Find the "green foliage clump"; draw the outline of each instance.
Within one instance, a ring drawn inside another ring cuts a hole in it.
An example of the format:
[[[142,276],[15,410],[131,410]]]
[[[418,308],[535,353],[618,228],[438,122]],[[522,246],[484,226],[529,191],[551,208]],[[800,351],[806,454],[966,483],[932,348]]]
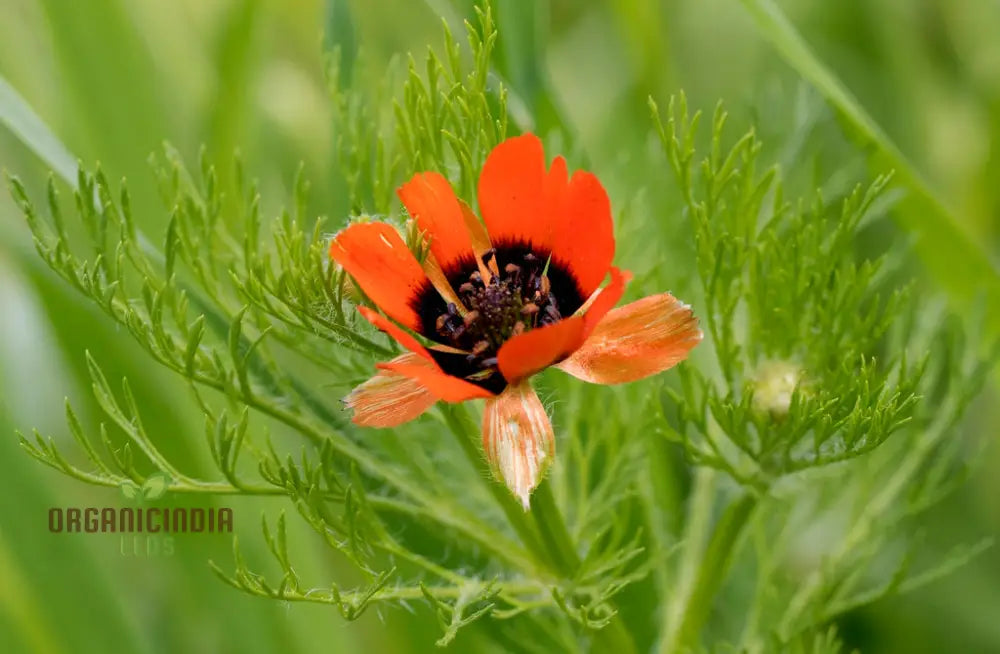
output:
[[[281,496],[322,542],[356,570],[354,581],[306,580],[289,546],[286,515],[263,516],[261,532],[272,562],[248,560],[235,540],[232,562],[212,564],[222,581],[256,597],[330,605],[350,621],[373,609],[413,606],[442,629],[437,645],[447,646],[463,633],[505,651],[575,651],[591,640],[595,651],[840,651],[832,621],[855,606],[926,583],[979,552],[984,545],[960,546],[945,561],[915,570],[912,519],[952,489],[962,460],[954,430],[996,356],[982,360],[963,344],[961,324],[917,320],[918,293],[898,281],[901,264],[889,249],[873,260],[855,252],[858,232],[884,212],[884,177],[831,203],[818,196],[789,203],[776,168],[762,168],[762,147],[752,131],[728,145],[721,109],[710,124],[707,154],[699,154],[699,122],[682,97],[654,121],[666,156],[665,177],[672,168],[691,230],[698,287],[680,289],[703,321],[707,340],[677,372],[612,391],[551,381],[560,436],[558,461],[527,515],[487,473],[470,407],[440,405],[416,423],[381,433],[356,428],[332,400],[366,377],[374,362],[393,355],[394,347],[355,315],[352,304],[366,301],[327,256],[328,236],[346,217],[310,219],[306,178],[300,169],[288,208],[268,221],[257,187],[237,160],[230,188],[205,154],[193,173],[171,147],[152,162],[169,222],[161,249],[137,230],[126,185],[115,188],[101,172],[79,174],[73,194],[78,222],[66,221],[56,182],[50,182],[46,220],[16,178],[10,184],[47,266],[117,322],[154,361],[184,380],[205,417],[205,447],[218,473],[204,477],[176,468],[144,423],[127,381],[112,386],[94,357],[87,356],[94,391],[106,419],[94,435],[67,404],[67,423],[87,462],[75,464],[39,433],[21,443],[38,460],[85,483],[125,488],[167,478],[170,493]],[[340,55],[332,54],[329,67],[339,179],[348,211],[399,217],[391,192],[409,173],[440,170],[470,202],[481,161],[508,132],[506,93],[491,73],[497,33],[489,6],[468,29],[470,52],[462,52],[446,30],[443,58],[429,51],[421,67],[412,57],[389,112],[378,98],[347,83]]]

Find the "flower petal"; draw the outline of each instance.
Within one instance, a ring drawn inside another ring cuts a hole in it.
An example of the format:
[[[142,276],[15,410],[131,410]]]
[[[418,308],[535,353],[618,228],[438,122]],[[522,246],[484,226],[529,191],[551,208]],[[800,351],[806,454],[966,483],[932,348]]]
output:
[[[552,425],[537,395],[528,382],[509,387],[498,396],[486,402],[483,418],[483,446],[488,460],[496,473],[523,505],[526,512],[530,507],[530,493],[538,485],[545,470],[554,457],[555,445]]]
[[[459,378],[446,374],[437,365],[427,366],[422,362],[418,364],[392,361],[385,363],[380,363],[376,366],[383,370],[389,370],[417,381],[438,399],[446,402],[455,403],[477,398],[491,398],[495,397],[493,393],[481,387]]]
[[[353,422],[359,426],[384,428],[397,426],[416,418],[436,403],[437,397],[418,381],[391,370],[380,370],[377,374],[352,390],[344,400],[345,405],[353,411]],[[426,366],[430,365],[416,353],[407,353],[395,358],[393,362],[402,364]]]
[[[631,278],[631,273],[627,271],[621,271],[616,267],[612,267],[610,271],[611,279],[607,286],[600,290],[593,299],[589,302],[589,306],[583,313],[585,324],[584,334],[582,344],[590,335],[604,318],[609,311],[616,305],[623,295],[625,285]]]
[[[438,354],[440,359],[454,354],[464,359],[467,353],[445,347],[435,346],[435,352],[426,348],[412,336],[381,315],[366,307],[359,307],[359,312],[376,327],[390,335],[419,359],[419,365],[410,359],[403,361],[398,358],[386,363],[378,363],[377,367],[414,380],[424,386],[437,399],[449,402],[460,402],[468,399],[493,397],[495,393],[443,371],[434,354]]]
[[[475,214],[469,205],[459,200],[466,227],[469,233],[479,270],[484,280],[488,283],[492,275],[498,274],[495,258],[490,259],[490,268],[483,260],[483,255],[492,248],[491,240],[484,224]]]
[[[551,253],[554,263],[566,269],[575,280],[583,297],[590,295],[599,285],[607,273],[613,258],[615,247],[610,201],[604,188],[593,174],[578,170],[568,179],[567,165],[563,157],[557,157],[547,172],[542,142],[532,133],[505,140],[491,152],[484,165],[478,187],[479,201],[484,221],[494,244],[522,243]]]
[[[502,345],[498,352],[498,368],[509,383],[514,384],[569,356],[580,347],[605,315],[619,300],[624,291],[624,285],[628,277],[616,268],[612,268],[612,281],[600,291],[584,313],[566,318],[556,323],[528,331],[510,339]]]
[[[701,341],[702,334],[691,308],[669,294],[664,293],[647,297],[610,311],[597,326],[582,347],[556,367],[585,381],[603,384],[616,384],[639,380],[668,369],[686,358],[691,349]]]
[[[511,338],[500,347],[497,355],[499,371],[509,383],[514,384],[537,373],[575,351],[584,341],[585,322],[582,316],[574,316],[546,326],[534,329]]]
[[[489,234],[493,242],[520,242],[547,249],[551,246],[552,216],[549,210],[545,190],[547,176],[543,146],[539,138],[533,134],[524,134],[504,141],[494,148],[485,161],[478,184],[478,197],[482,216]]]
[[[391,317],[407,327],[419,331],[421,326],[419,316],[412,306],[421,293],[430,283],[420,265],[408,248],[395,228],[385,223],[354,223],[340,232],[331,241],[330,256],[346,270],[369,298]]]
[[[447,272],[461,259],[471,259],[474,255],[474,248],[461,206],[450,184],[444,176],[435,172],[417,173],[398,189],[397,193],[410,214],[429,240],[431,252],[442,269]]]
[[[428,253],[423,263],[423,269],[428,278],[440,297],[447,303],[454,303],[457,309],[461,315],[465,315],[468,310],[454,289],[433,253]],[[425,322],[424,327],[425,333],[429,330]]]
[[[401,345],[413,353],[430,361],[434,361],[432,357],[425,347],[411,335],[380,314],[368,307],[360,306],[358,308],[359,313],[378,329],[388,334],[393,338]]]
[[[581,293],[585,297],[597,289],[609,270],[615,251],[615,244],[610,200],[604,188],[595,175],[585,171],[576,171],[558,201],[558,209],[555,213],[556,219],[553,229],[552,251],[554,259],[566,266],[578,283]]]

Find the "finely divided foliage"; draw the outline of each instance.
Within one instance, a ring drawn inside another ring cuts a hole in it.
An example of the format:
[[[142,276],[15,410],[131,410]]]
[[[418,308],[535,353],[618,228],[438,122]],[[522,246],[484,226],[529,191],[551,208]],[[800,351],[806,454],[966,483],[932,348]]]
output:
[[[87,463],[75,463],[42,434],[21,441],[30,456],[86,483],[119,488],[162,476],[173,493],[283,497],[326,544],[366,580],[349,588],[328,579],[300,579],[282,513],[262,517],[263,539],[280,571],[276,577],[257,573],[270,562],[247,560],[234,540],[232,561],[212,564],[220,578],[243,592],[283,601],[328,603],[350,621],[372,608],[405,607],[441,624],[440,646],[449,645],[462,630],[505,651],[574,651],[594,640],[594,651],[841,651],[831,621],[854,607],[931,581],[980,551],[984,545],[961,546],[931,567],[918,566],[911,517],[935,503],[957,483],[962,461],[955,428],[997,355],[977,359],[954,321],[917,320],[916,304],[929,302],[897,284],[899,262],[887,253],[870,260],[854,252],[857,231],[880,217],[885,178],[834,202],[785,200],[779,171],[765,166],[753,131],[731,143],[720,108],[708,127],[707,155],[695,147],[705,135],[681,95],[664,115],[652,107],[665,158],[654,157],[683,195],[700,286],[686,290],[707,334],[703,350],[673,372],[615,390],[553,384],[558,460],[534,495],[529,514],[491,477],[478,442],[477,419],[465,405],[440,404],[425,418],[397,430],[375,431],[355,427],[335,402],[395,349],[353,309],[371,303],[327,256],[330,233],[345,225],[345,216],[314,220],[307,213],[308,184],[299,170],[290,207],[267,219],[256,187],[237,160],[231,189],[204,155],[193,174],[169,146],[152,163],[170,220],[161,248],[137,231],[127,188],[81,170],[74,192],[75,218],[70,219],[53,180],[42,212],[15,177],[9,183],[47,265],[124,328],[151,358],[186,382],[205,417],[206,447],[219,473],[205,479],[175,467],[146,429],[127,381],[114,385],[88,354],[93,389],[107,420],[92,434],[67,404],[67,424]],[[421,66],[412,58],[395,104],[347,85],[337,52],[329,60],[339,187],[352,211],[399,215],[391,192],[414,171],[435,170],[447,175],[461,197],[472,199],[481,162],[508,133],[505,92],[490,74],[496,32],[488,5],[468,28],[469,54],[446,32],[443,59],[429,51]]]

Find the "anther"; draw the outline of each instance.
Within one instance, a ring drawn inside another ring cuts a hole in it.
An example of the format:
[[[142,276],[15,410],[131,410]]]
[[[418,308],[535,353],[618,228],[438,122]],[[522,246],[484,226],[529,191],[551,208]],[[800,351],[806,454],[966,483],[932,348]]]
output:
[[[478,342],[474,345],[472,350],[472,354],[478,357],[480,355],[490,348],[490,342],[484,339]]]
[[[466,282],[462,284],[458,288],[459,293],[466,294],[470,294],[475,292],[475,286],[470,282]]]
[[[530,302],[521,307],[520,312],[525,315],[532,315],[536,313],[541,309],[535,304]]]
[[[479,319],[480,315],[479,311],[475,310],[467,312],[463,319],[465,327],[469,326]]]
[[[520,267],[512,263],[510,263],[505,266],[505,272],[509,275],[515,275],[520,271]]]
[[[522,333],[527,329],[525,323],[519,320],[515,324],[512,330],[512,336],[518,335]]]

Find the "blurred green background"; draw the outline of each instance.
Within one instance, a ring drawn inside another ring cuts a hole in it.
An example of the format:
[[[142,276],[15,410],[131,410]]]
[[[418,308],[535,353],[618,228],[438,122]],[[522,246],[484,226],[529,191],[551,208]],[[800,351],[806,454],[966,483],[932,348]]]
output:
[[[62,398],[69,396],[87,420],[95,417],[83,352],[91,349],[111,378],[129,375],[156,440],[195,471],[207,469],[200,420],[183,386],[149,363],[111,323],[56,280],[34,255],[27,227],[6,192],[0,195],[0,555],[0,652],[272,652],[421,652],[431,650],[436,627],[428,610],[369,615],[348,625],[330,607],[282,604],[249,598],[217,582],[205,563],[210,557],[229,567],[230,541],[221,535],[178,539],[173,557],[122,556],[115,536],[49,534],[45,521],[49,506],[116,505],[118,491],[85,486],[37,464],[20,451],[13,430],[36,428],[66,443]],[[323,43],[337,43],[349,54],[360,44],[372,78],[393,58],[439,46],[441,14],[458,36],[472,3],[441,0],[330,1],[311,0],[0,0],[0,72],[82,162],[100,162],[112,181],[127,175],[141,225],[152,237],[161,237],[168,217],[159,207],[146,157],[167,139],[193,162],[202,143],[218,162],[239,149],[272,208],[284,201],[300,160],[312,182],[314,211],[338,217],[341,205],[325,182],[332,174],[330,109],[323,71]],[[845,141],[835,116],[766,42],[738,0],[498,0],[502,73],[515,89],[524,126],[546,133],[565,125],[579,163],[587,162],[603,176],[615,200],[635,193],[630,154],[649,147],[648,94],[662,101],[683,87],[696,108],[725,100],[738,130],[756,123],[774,157],[801,176],[798,192],[842,169],[864,178],[864,158]],[[1000,253],[1000,3],[992,0],[785,0],[781,7],[823,61],[841,78],[995,263]],[[908,596],[885,600],[846,617],[840,628],[847,643],[872,652],[1000,652],[1000,551],[994,549],[949,577]],[[1000,532],[1000,449],[990,445],[970,484],[925,518],[926,551]],[[47,168],[7,130],[0,127],[0,166],[21,176],[39,198]],[[236,509],[238,529],[250,553],[260,548],[258,515],[278,513],[281,499],[227,501]],[[292,546],[319,571],[314,578],[340,578],[318,538],[298,528]],[[996,386],[974,408],[973,423],[994,441]],[[802,152],[810,152],[808,171],[795,170]],[[456,641],[459,648],[477,649],[470,637]]]

